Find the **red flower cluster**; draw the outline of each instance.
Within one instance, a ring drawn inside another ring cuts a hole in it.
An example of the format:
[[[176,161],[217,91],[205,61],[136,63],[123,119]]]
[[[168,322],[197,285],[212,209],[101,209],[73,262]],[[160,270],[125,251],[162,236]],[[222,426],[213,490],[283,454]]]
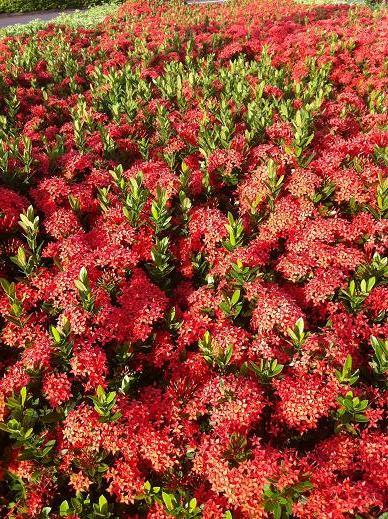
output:
[[[248,519],[271,518],[328,519],[377,518],[388,509],[388,446],[384,411],[387,403],[387,219],[388,214],[386,77],[384,70],[387,18],[384,10],[344,6],[305,6],[282,0],[202,7],[135,0],[125,3],[115,15],[93,30],[49,26],[33,35],[8,37],[0,42],[0,278],[0,516],[18,519],[67,517]]]

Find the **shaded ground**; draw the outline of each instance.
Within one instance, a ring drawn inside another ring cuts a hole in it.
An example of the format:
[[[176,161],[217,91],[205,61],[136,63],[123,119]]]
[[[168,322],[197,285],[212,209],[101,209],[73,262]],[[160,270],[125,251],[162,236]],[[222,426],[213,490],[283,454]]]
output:
[[[67,10],[63,11],[57,10],[53,10],[51,11],[41,11],[29,13],[7,14],[0,14],[0,28],[1,28],[17,24],[25,24],[30,22],[34,20],[39,20],[48,21],[53,19],[57,17],[63,13],[70,14],[76,10]]]

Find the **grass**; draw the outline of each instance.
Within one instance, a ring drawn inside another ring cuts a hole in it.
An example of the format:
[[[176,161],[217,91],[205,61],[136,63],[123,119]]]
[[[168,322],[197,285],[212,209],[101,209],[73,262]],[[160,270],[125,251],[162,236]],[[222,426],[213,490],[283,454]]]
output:
[[[39,20],[34,20],[26,24],[17,24],[0,29],[0,37],[13,36],[13,35],[24,34],[26,35],[31,34],[43,28],[49,24],[66,25],[76,28],[78,27],[91,28],[97,25],[103,21],[105,17],[110,15],[116,11],[119,1],[117,0],[102,5],[89,8],[85,10],[77,10],[71,13],[63,13],[53,20],[49,21]]]

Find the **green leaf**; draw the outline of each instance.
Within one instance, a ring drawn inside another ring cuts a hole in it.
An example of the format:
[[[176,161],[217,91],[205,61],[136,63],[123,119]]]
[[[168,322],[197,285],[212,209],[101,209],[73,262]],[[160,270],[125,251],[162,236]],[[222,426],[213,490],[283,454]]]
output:
[[[240,293],[241,293],[239,289],[236,289],[233,294],[231,300],[232,305],[234,305],[239,301],[240,297]]]
[[[27,439],[31,436],[33,432],[33,428],[29,428],[24,434],[24,438]]]
[[[9,294],[10,284],[5,278],[0,278],[0,284],[6,294]]]
[[[69,504],[67,500],[66,500],[62,502],[59,509],[60,516],[67,516],[70,510]]]
[[[376,278],[374,277],[373,277],[369,279],[367,283],[367,291],[370,292],[374,286],[376,282]]]
[[[172,494],[169,494],[163,491],[162,494],[162,498],[165,505],[168,511],[172,511],[174,509],[173,500],[174,498]]]
[[[273,509],[274,519],[281,519],[282,511],[280,503],[276,503],[273,505]]]
[[[50,330],[52,336],[55,342],[58,344],[61,342],[61,336],[58,330],[55,326],[51,325]]]
[[[100,401],[101,400],[102,400],[105,395],[105,391],[103,387],[100,384],[97,388],[96,393]]]
[[[192,511],[196,509],[197,505],[197,500],[196,498],[192,498],[189,503],[189,509]]]
[[[116,397],[116,392],[111,392],[107,395],[106,402],[108,404],[114,401]]]
[[[81,292],[87,292],[87,288],[86,287],[81,281],[77,279],[74,283],[75,283],[76,288]]]
[[[108,504],[107,500],[104,495],[101,495],[99,498],[99,503],[98,501],[100,511],[103,512],[109,511],[108,510]]]
[[[304,328],[304,321],[302,317],[298,319],[295,324],[296,329],[300,332],[300,335],[303,332]]]
[[[87,271],[85,267],[82,267],[79,274],[79,278],[83,283],[87,282],[88,276]]]
[[[20,390],[21,402],[21,404],[23,407],[26,401],[27,395],[27,389],[28,388],[24,387]]]
[[[233,354],[233,347],[232,345],[228,345],[226,352],[225,360],[225,364],[229,364],[230,361]]]

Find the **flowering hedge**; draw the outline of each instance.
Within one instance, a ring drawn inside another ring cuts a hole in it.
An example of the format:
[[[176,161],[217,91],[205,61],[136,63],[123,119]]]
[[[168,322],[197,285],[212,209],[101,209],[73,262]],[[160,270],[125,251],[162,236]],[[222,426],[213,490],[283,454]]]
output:
[[[2,518],[167,518],[243,519],[276,518],[322,519],[377,518],[387,510],[387,445],[384,410],[387,398],[387,256],[387,147],[384,60],[386,12],[345,6],[300,6],[287,1],[252,0],[249,4],[205,7],[131,2],[95,30],[48,27],[33,35],[9,37],[0,41],[0,144],[1,322],[0,440],[1,444],[0,505]]]

